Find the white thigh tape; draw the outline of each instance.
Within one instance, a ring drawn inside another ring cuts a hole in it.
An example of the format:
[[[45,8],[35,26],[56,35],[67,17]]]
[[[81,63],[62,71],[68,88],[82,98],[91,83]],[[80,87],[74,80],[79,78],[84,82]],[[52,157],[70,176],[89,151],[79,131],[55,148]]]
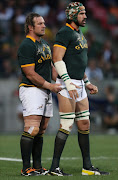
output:
[[[28,133],[31,134],[33,132],[34,128],[34,126],[33,126],[29,128]]]
[[[60,113],[60,122],[61,128],[70,132],[72,128],[73,122],[74,124],[75,113]]]
[[[89,116],[90,114],[89,110],[85,110],[87,111],[76,112],[76,116],[75,119],[76,121],[81,120],[89,120]]]

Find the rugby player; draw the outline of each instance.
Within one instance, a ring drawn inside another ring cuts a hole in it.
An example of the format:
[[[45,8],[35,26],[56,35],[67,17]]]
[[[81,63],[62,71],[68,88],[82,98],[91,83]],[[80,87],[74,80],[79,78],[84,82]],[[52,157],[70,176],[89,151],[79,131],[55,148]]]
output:
[[[24,131],[21,137],[20,143],[22,159],[23,163],[23,167],[21,171],[21,175],[26,176],[32,176],[45,175],[48,171],[44,168],[42,168],[41,159],[42,150],[43,144],[43,135],[48,125],[49,119],[53,116],[52,101],[52,96],[51,91],[55,93],[59,92],[61,89],[60,84],[52,84],[50,79],[56,80],[57,73],[54,67],[51,62],[52,57],[50,48],[47,42],[41,38],[45,33],[45,22],[42,16],[36,13],[31,13],[26,17],[25,28],[26,37],[21,44],[18,51],[18,60],[21,68],[22,74],[22,80],[19,86],[19,96],[22,103],[23,108],[24,126]],[[33,167],[30,161],[31,153],[33,160]]]
[[[64,173],[59,166],[61,154],[62,154],[66,141],[71,130],[74,122],[74,120],[76,124],[78,129],[78,143],[80,147],[83,160],[82,175],[105,175],[110,174],[106,172],[102,172],[97,168],[95,168],[92,164],[90,157],[89,136],[90,125],[89,116],[90,115],[89,108],[89,104],[85,87],[90,91],[90,94],[94,94],[98,93],[98,88],[89,81],[85,73],[85,69],[87,65],[88,58],[87,57],[87,53],[88,47],[87,42],[80,28],[85,26],[86,22],[86,17],[87,19],[85,8],[83,4],[79,2],[71,2],[67,7],[65,12],[67,18],[66,25],[59,30],[56,36],[56,39],[54,44],[53,53],[53,61],[57,71],[59,75],[56,82],[61,84],[62,90],[58,94],[59,107],[60,121],[60,128],[57,133],[55,140],[54,152],[53,157],[52,164],[49,173],[50,175],[65,176],[71,176],[71,174]]]

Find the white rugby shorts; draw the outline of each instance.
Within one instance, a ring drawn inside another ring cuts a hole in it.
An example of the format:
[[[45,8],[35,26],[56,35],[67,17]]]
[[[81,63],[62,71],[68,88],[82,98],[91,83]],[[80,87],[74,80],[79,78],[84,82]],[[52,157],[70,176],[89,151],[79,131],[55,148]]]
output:
[[[77,88],[77,93],[78,91],[79,96],[76,100],[76,102],[78,102],[86,98],[87,96],[87,94],[85,88],[84,81],[83,80],[79,80],[71,79],[72,83],[80,87],[81,88]],[[62,88],[62,90],[58,93],[65,97],[71,99],[72,99],[69,94],[66,88],[66,86],[63,80],[58,78],[56,79],[56,83],[60,83]]]
[[[53,112],[52,97],[52,93],[47,90],[42,89],[35,87],[27,87],[21,86],[19,89],[19,96],[21,103],[22,101],[23,111],[23,116],[35,115],[39,115],[47,117],[51,117],[53,116]]]

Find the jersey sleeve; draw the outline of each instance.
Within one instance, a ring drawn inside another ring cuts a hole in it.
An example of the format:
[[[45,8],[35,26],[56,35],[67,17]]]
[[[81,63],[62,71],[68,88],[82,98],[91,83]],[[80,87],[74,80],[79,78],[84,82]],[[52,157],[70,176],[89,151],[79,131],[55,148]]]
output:
[[[56,40],[55,41],[54,46],[58,46],[63,48],[66,49],[69,44],[70,40],[70,33],[66,31],[60,31],[62,32],[58,32],[56,36]]]
[[[35,65],[35,61],[36,51],[35,44],[34,46],[30,44],[23,44],[19,49],[18,53],[18,57],[19,63],[22,69],[22,67],[32,66]]]

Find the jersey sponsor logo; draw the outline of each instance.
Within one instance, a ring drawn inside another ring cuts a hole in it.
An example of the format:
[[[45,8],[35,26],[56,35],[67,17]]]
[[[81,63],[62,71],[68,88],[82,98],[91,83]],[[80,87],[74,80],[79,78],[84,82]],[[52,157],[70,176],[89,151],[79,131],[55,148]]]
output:
[[[44,44],[42,48],[39,47],[37,50],[37,55],[42,53],[47,49],[49,53],[50,54],[51,54],[51,50],[49,46]]]
[[[38,61],[38,63],[42,63],[42,59],[40,58]]]
[[[39,48],[38,47],[37,54],[37,55],[41,53],[41,49]]]
[[[45,50],[45,47],[43,46],[42,48],[38,48],[37,52],[37,56],[39,54],[44,54]]]
[[[77,40],[75,41],[80,41],[83,40],[81,41],[85,40],[84,36],[81,36],[81,38],[79,33],[77,36]]]
[[[80,48],[79,44],[78,46],[75,46],[75,49],[79,50]]]
[[[40,54],[40,59],[38,59],[38,63],[42,63],[43,61],[48,60],[52,58],[51,54],[51,50],[49,46],[44,44],[42,48],[38,48],[37,53],[37,55]],[[46,53],[47,51],[47,55]]]
[[[81,47],[81,49],[88,48],[88,46],[86,42],[85,44],[79,43],[79,45],[75,46],[75,49],[80,50]]]
[[[51,55],[50,54],[46,54],[48,55],[45,55],[45,57],[41,55],[41,57],[42,58],[38,59],[38,63],[42,63],[43,61],[51,59]]]
[[[82,34],[82,36],[79,34],[77,34],[77,37],[76,42],[79,41],[78,43],[79,43],[76,47],[75,45],[75,49],[80,50],[81,47],[81,49],[88,48],[87,42],[84,36]]]
[[[49,46],[46,46],[47,50],[48,48],[49,54],[51,54],[51,50]]]

